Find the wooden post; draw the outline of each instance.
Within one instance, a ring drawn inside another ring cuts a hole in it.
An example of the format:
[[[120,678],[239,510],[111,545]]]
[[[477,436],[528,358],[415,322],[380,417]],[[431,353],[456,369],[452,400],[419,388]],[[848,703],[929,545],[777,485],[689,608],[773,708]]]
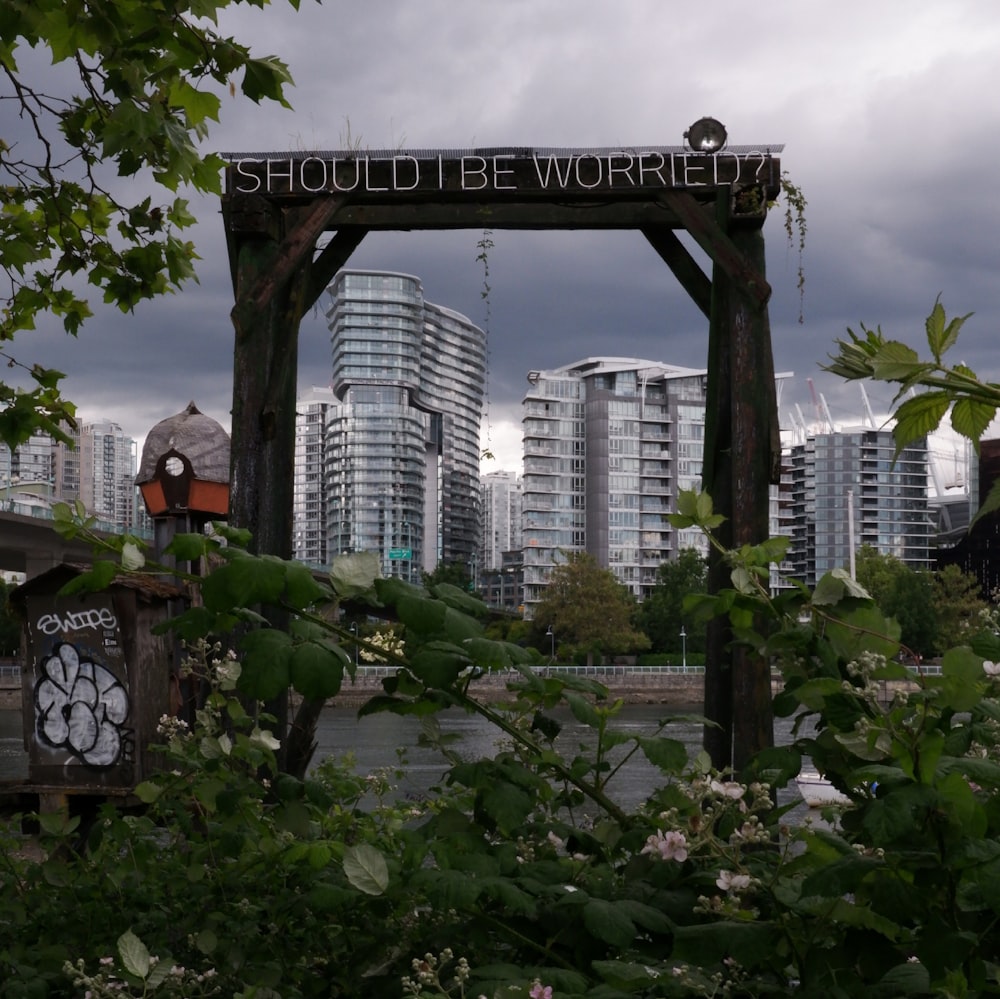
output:
[[[767,306],[732,277],[733,269],[718,262],[714,265],[709,339],[704,468],[704,488],[712,495],[716,510],[728,518],[716,535],[726,548],[762,542],[769,534],[769,484],[778,480],[780,457],[773,364]],[[774,744],[769,662],[729,646],[733,635],[726,619],[712,620],[707,638],[704,714],[714,725],[706,726],[704,744],[716,768],[732,766],[738,772],[758,750]],[[764,277],[764,238],[759,225],[731,225],[728,196],[721,191],[716,210],[716,221],[751,269]],[[709,558],[709,592],[732,586],[728,567],[714,551]]]
[[[285,220],[283,210],[268,205],[254,225],[241,227],[239,219],[230,220],[230,232],[237,237],[235,280],[236,304],[231,312],[235,331],[230,498],[230,523],[251,531],[251,551],[290,558],[292,553],[294,444],[297,378],[297,344],[304,289],[309,281],[309,255],[284,280],[272,284],[261,294],[262,284],[279,269]],[[264,708],[277,719],[275,735],[282,743],[278,764],[283,766],[288,704],[287,692]],[[281,616],[272,608],[263,610],[275,626],[282,627]]]
[[[736,546],[760,543],[769,537],[770,484],[780,482],[780,440],[769,319],[766,307],[754,308],[743,295],[731,296],[732,449],[733,457],[732,500],[733,541]],[[732,677],[733,723],[733,767],[741,771],[759,750],[773,746],[773,709],[769,660],[741,647],[734,656]],[[765,270],[764,238],[759,227],[736,228],[731,237],[753,268],[763,275]]]

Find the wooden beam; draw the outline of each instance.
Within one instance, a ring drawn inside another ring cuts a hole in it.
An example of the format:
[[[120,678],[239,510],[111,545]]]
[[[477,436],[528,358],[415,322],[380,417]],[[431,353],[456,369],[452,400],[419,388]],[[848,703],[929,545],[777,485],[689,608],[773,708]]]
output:
[[[691,255],[670,227],[647,227],[641,229],[642,233],[667,265],[697,306],[707,318],[711,318],[711,281]]]
[[[345,265],[368,231],[362,228],[351,228],[344,230],[340,230],[336,234],[313,261],[309,283],[304,295],[303,312],[311,308],[338,271]]]
[[[286,209],[286,220],[285,233],[274,254],[272,266],[265,270],[258,272],[252,285],[242,296],[241,306],[251,312],[261,312],[267,309],[271,300],[279,289],[288,284],[294,276],[311,257],[318,239],[327,228],[342,205],[344,198],[328,197],[315,198],[307,207]]]
[[[680,190],[665,190],[659,195],[659,199],[675,213],[690,234],[740,292],[758,309],[764,309],[771,295],[771,288],[759,269],[751,266],[723,229],[718,226],[710,213],[706,212],[689,192]]]

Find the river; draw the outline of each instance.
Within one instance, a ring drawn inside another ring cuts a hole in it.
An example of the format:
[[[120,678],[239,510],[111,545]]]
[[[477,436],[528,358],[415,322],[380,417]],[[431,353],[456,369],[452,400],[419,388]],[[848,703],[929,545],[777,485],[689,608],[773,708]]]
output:
[[[319,719],[314,764],[330,756],[341,759],[350,753],[355,759],[357,771],[366,774],[379,769],[400,767],[404,776],[391,779],[400,796],[419,796],[441,779],[449,765],[436,749],[418,745],[421,722],[416,718],[385,713],[358,718],[354,709],[331,707],[326,708]],[[466,759],[494,755],[503,736],[480,717],[451,709],[439,715],[442,731],[461,736],[452,747]],[[27,778],[28,760],[22,744],[20,709],[0,709],[0,782]],[[627,809],[635,806],[645,799],[660,778],[659,771],[637,752],[616,776],[610,788],[611,796]],[[660,720],[686,712],[660,705],[627,705],[612,724],[628,732],[653,734]],[[564,710],[554,713],[563,726],[557,745],[565,755],[572,755],[580,744],[592,744],[594,733]],[[693,721],[671,721],[663,734],[683,741],[691,755],[701,747],[702,726]],[[791,741],[791,721],[779,718],[776,724],[776,741],[783,745]],[[400,766],[400,751],[405,750],[405,762]]]

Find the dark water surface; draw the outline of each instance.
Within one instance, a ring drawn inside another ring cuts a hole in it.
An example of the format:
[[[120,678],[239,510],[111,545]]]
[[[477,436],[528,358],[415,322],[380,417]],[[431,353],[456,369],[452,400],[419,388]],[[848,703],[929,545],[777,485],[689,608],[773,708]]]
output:
[[[450,765],[436,749],[417,745],[421,727],[420,719],[383,714],[358,718],[354,709],[327,707],[319,719],[315,763],[331,755],[339,760],[350,754],[356,762],[357,772],[364,774],[401,765],[400,749],[405,750],[402,763],[403,777],[391,779],[401,797],[420,796],[440,780]],[[481,718],[451,708],[438,716],[442,731],[460,736],[451,748],[468,760],[494,755],[506,738]],[[625,808],[633,808],[645,799],[662,778],[658,770],[636,752],[616,776],[609,789],[610,796]],[[23,747],[20,710],[0,709],[0,781],[27,778],[28,760]],[[632,734],[654,734],[661,719],[697,711],[645,704],[626,706],[611,724]],[[573,757],[580,745],[593,745],[593,731],[575,720],[567,711],[554,713],[563,726],[557,745],[565,756]],[[684,742],[690,757],[701,748],[702,728],[695,720],[670,722],[662,734]],[[781,718],[776,723],[776,741],[780,744],[791,742],[791,723]],[[627,747],[618,747],[618,756],[611,757],[614,764]],[[796,791],[785,792],[795,798]]]

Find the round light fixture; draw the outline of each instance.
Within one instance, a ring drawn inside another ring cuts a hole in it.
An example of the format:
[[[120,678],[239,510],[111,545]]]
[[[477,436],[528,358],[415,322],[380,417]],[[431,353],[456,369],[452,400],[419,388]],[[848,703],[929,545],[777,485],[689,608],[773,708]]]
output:
[[[695,122],[683,135],[689,147],[696,152],[711,153],[719,152],[727,145],[727,131],[724,125],[716,119],[709,117],[703,117]]]

